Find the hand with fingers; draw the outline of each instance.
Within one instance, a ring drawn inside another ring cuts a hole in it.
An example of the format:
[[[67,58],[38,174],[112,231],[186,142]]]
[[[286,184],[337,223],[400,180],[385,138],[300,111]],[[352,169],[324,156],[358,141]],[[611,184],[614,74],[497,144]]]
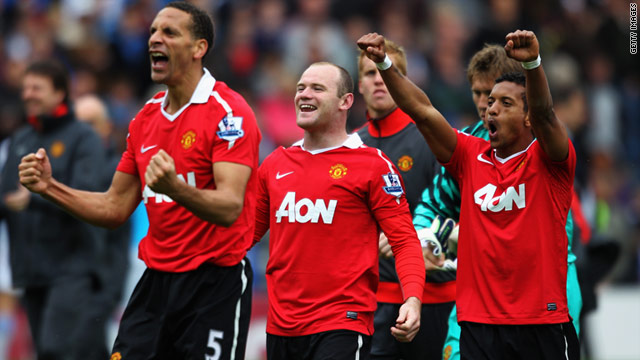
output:
[[[10,210],[17,212],[21,211],[28,207],[30,200],[31,195],[28,189],[23,186],[19,184],[17,190],[7,193],[4,198],[5,204]]]
[[[386,53],[384,44],[385,40],[384,36],[380,35],[376,33],[370,33],[361,37],[357,42],[358,47],[363,50],[366,56],[370,59],[376,63],[380,63],[384,61]]]
[[[179,184],[179,180],[176,173],[175,164],[173,158],[167,153],[161,149],[156,154],[152,156],[145,172],[145,181],[149,188],[155,192],[170,196],[171,192],[175,191]]]
[[[400,342],[411,342],[416,335],[420,328],[421,302],[417,297],[409,297],[400,308],[398,317],[396,320],[396,325],[391,328],[392,335]]]
[[[379,238],[379,256],[386,259],[392,257],[393,255],[392,249],[385,234],[381,232]]]
[[[51,165],[45,150],[44,148],[40,148],[37,152],[28,154],[23,157],[18,167],[20,183],[32,192],[40,194],[44,193],[48,187],[52,177]]]
[[[509,57],[521,62],[526,62],[535,61],[539,55],[539,44],[535,34],[531,31],[522,30],[518,30],[510,33],[505,37],[506,42],[504,49]]]

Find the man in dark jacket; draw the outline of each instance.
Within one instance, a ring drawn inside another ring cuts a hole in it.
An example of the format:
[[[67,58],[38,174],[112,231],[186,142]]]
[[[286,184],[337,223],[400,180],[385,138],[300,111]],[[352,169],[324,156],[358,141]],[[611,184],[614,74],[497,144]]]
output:
[[[40,61],[29,66],[24,76],[22,93],[28,124],[13,135],[2,177],[2,199],[9,210],[8,216],[11,251],[11,262],[14,286],[24,289],[23,302],[28,315],[32,335],[39,359],[85,359],[107,357],[105,339],[88,330],[103,326],[105,319],[97,319],[89,314],[94,297],[103,287],[98,271],[99,256],[104,245],[105,232],[78,220],[38,195],[32,194],[18,183],[18,165],[23,156],[42,147],[49,152],[56,177],[78,188],[95,191],[100,184],[100,168],[104,165],[105,154],[99,138],[90,126],[76,121],[69,105],[68,76],[63,66],[51,61]],[[96,353],[97,348],[89,344],[102,344],[103,349]]]

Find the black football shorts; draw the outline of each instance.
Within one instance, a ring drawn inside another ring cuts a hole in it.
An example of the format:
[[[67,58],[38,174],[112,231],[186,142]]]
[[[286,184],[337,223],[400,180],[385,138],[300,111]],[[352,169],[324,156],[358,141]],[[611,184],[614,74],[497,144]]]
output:
[[[171,273],[146,269],[135,289],[124,312],[111,356],[111,360],[173,360],[177,359],[218,360],[243,359],[246,345],[251,308],[252,271],[248,259],[244,258],[237,266],[221,267],[210,264],[204,264],[195,270],[182,273]]]

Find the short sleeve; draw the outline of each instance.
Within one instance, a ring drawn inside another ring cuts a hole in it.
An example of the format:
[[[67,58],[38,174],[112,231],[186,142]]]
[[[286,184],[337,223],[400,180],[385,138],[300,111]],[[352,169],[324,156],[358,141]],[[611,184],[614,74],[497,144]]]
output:
[[[458,131],[457,136],[457,140],[456,147],[453,154],[451,159],[447,162],[442,164],[445,169],[452,175],[454,179],[460,183],[460,180],[463,175],[466,155],[467,154],[466,150],[469,142],[476,138],[465,133]]]
[[[228,93],[230,98],[225,100],[231,108],[223,118],[218,120],[216,127],[216,131],[212,156],[213,163],[223,161],[236,163],[246,165],[252,167],[257,166],[258,161],[259,147],[261,136],[254,113],[246,102],[240,95]]]
[[[129,123],[129,132],[126,139],[126,150],[124,151],[116,170],[127,173],[133,175],[138,176],[138,174],[136,165],[134,149],[135,149],[133,137],[135,134],[135,118]]]

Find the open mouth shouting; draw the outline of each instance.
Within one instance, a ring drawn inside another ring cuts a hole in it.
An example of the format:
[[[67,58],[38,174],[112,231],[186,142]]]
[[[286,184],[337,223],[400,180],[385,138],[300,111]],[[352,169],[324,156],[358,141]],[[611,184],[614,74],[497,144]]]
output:
[[[490,139],[494,139],[497,135],[497,129],[498,131],[497,124],[497,123],[495,119],[491,117],[488,117],[487,122],[487,126],[489,131],[489,135]]]
[[[150,51],[150,57],[152,69],[154,71],[162,71],[167,69],[169,60],[168,56],[164,53],[160,51],[157,51],[153,50],[155,51]]]

